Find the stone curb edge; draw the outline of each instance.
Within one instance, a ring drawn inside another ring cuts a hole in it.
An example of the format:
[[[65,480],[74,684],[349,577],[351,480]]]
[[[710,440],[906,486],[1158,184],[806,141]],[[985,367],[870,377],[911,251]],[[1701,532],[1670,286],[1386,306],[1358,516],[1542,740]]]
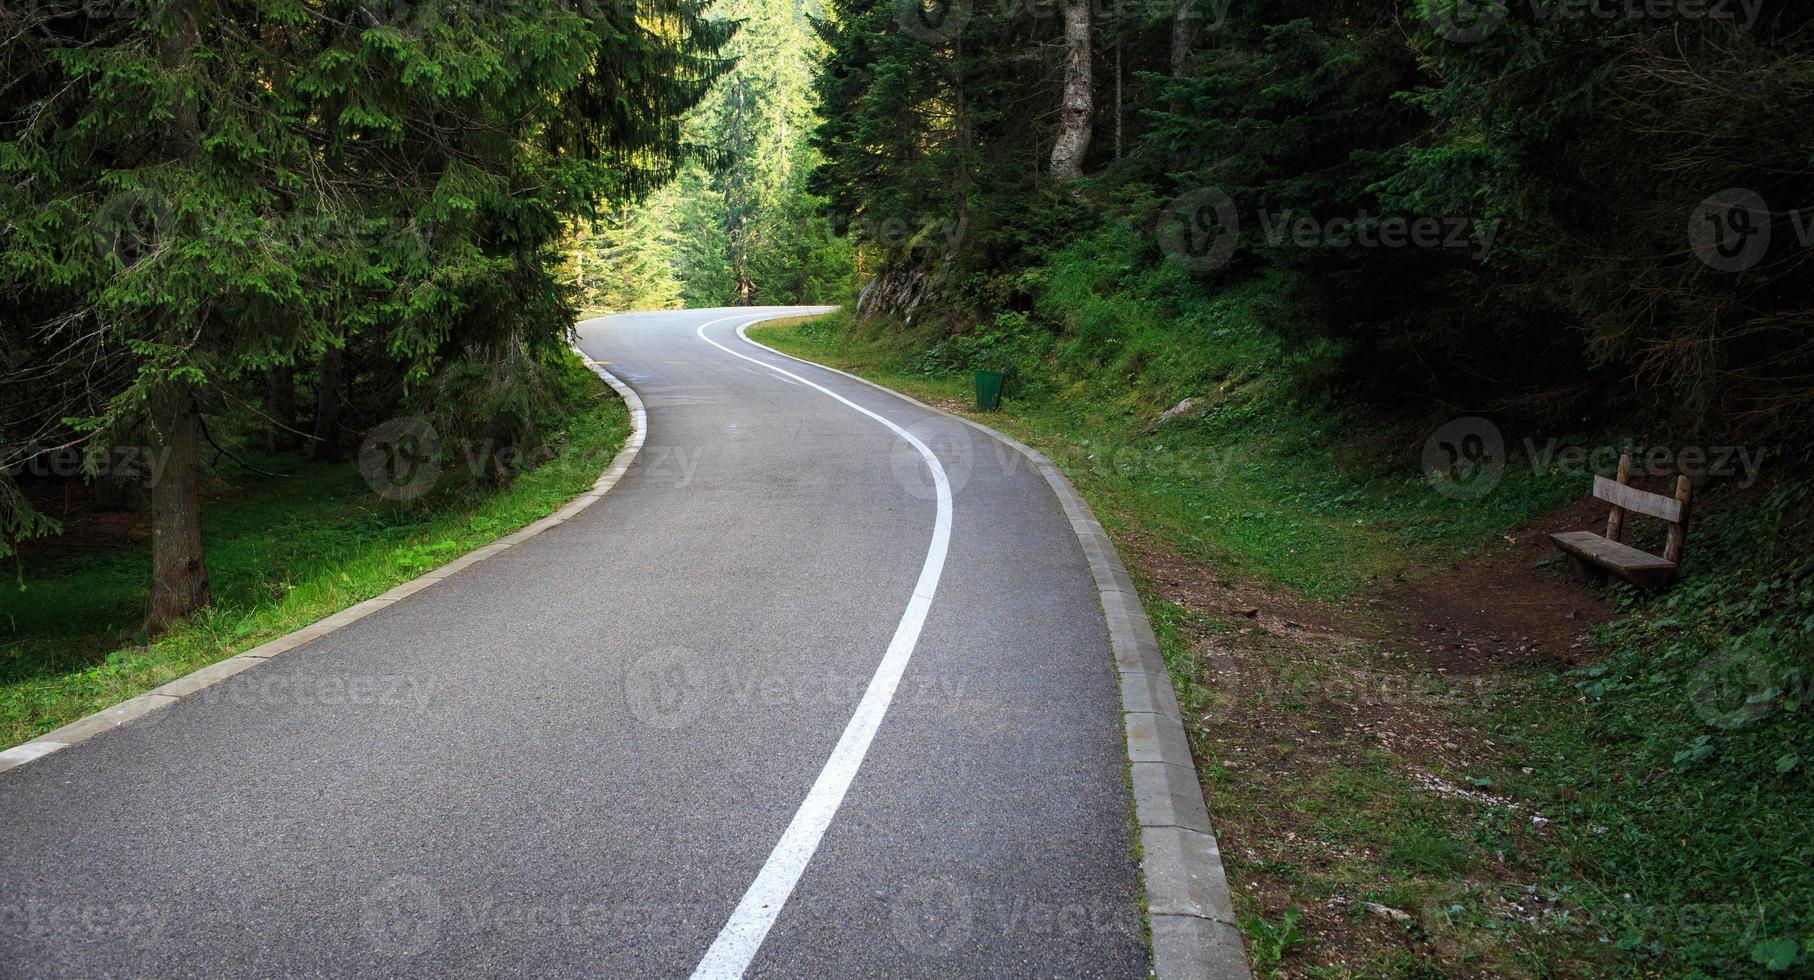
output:
[[[748,322],[737,328],[741,340],[782,357],[830,371],[981,431],[1025,456],[1051,487],[1083,549],[1099,591],[1118,673],[1151,933],[1154,975],[1162,980],[1248,980],[1251,976],[1218,848],[1189,747],[1170,673],[1134,586],[1111,540],[1068,478],[1044,454],[979,422],[947,412],[848,372],[789,355],[747,337]]]
[[[391,589],[254,648],[203,667],[152,690],[99,711],[23,743],[0,752],[0,773],[26,764],[113,729],[343,627],[426,588],[466,568],[565,522],[597,501],[622,478],[646,441],[647,415],[642,401],[635,391],[574,345],[572,350],[623,399],[631,415],[632,433],[590,490],[570,500],[548,516]]]

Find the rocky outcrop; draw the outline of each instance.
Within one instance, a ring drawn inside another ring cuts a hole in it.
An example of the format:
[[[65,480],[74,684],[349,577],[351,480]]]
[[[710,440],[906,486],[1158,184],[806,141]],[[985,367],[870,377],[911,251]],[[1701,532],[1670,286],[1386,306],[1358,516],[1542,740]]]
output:
[[[909,324],[931,292],[932,278],[924,270],[912,265],[886,267],[862,288],[857,301],[856,312],[859,317],[880,316],[896,317]]]

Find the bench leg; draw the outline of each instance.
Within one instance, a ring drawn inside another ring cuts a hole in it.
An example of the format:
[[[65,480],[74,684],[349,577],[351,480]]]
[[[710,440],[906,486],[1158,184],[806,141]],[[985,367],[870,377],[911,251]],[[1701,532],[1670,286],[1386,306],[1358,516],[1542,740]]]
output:
[[[1608,573],[1604,570],[1591,565],[1574,555],[1566,555],[1569,569],[1575,576],[1598,586],[1605,586],[1608,581]]]

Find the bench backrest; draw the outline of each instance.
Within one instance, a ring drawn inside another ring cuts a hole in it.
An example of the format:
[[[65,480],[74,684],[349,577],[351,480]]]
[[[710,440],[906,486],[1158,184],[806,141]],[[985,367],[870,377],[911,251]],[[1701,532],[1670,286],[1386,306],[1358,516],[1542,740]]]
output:
[[[1679,563],[1685,542],[1685,532],[1693,483],[1687,475],[1678,476],[1674,498],[1628,486],[1631,456],[1627,453],[1620,456],[1616,481],[1595,475],[1592,495],[1612,504],[1605,537],[1613,541],[1621,541],[1625,512],[1630,511],[1661,519],[1670,525],[1663,558]]]

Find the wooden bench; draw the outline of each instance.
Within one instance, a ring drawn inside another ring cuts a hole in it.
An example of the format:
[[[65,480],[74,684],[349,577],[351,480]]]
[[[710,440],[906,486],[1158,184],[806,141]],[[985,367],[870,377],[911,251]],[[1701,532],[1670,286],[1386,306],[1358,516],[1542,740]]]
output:
[[[1684,475],[1678,476],[1674,498],[1628,486],[1631,456],[1623,453],[1619,461],[1616,481],[1595,475],[1592,495],[1612,505],[1605,536],[1588,531],[1556,533],[1550,536],[1556,547],[1568,556],[1570,567],[1578,574],[1604,582],[1608,572],[1642,588],[1660,588],[1672,579],[1682,558],[1693,481]],[[1670,524],[1663,555],[1659,557],[1622,543],[1626,512],[1630,511],[1653,517]]]

